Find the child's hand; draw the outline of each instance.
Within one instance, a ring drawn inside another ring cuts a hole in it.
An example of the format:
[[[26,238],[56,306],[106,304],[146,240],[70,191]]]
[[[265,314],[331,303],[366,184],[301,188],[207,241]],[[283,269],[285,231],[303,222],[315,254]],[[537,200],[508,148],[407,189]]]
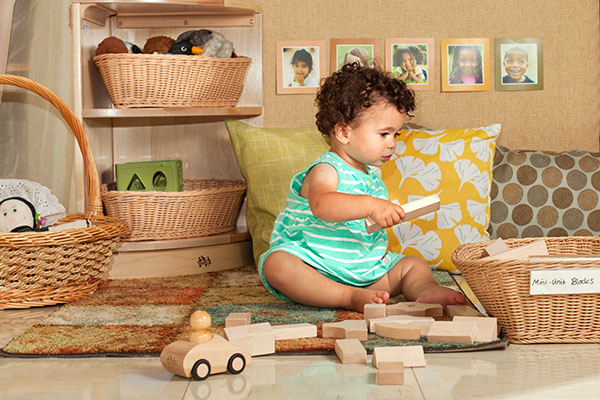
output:
[[[373,201],[371,211],[368,217],[384,229],[399,223],[403,220],[405,215],[402,207],[389,201],[377,198],[373,198]]]

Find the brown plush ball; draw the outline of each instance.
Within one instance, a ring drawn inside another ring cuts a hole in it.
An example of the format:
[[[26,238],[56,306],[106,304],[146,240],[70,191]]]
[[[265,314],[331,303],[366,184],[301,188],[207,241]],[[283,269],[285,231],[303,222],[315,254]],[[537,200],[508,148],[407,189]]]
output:
[[[109,53],[128,53],[129,51],[127,47],[122,40],[114,36],[105,38],[97,47],[96,55],[99,55]]]
[[[166,36],[156,36],[148,39],[147,40],[143,48],[143,53],[145,54],[162,53],[166,53],[176,41],[174,39]]]

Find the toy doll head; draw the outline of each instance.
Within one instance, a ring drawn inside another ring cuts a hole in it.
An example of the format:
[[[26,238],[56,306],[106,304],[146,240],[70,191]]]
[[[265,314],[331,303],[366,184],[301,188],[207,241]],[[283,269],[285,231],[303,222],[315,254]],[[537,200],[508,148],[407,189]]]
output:
[[[0,201],[0,232],[8,232],[29,231],[34,230],[36,223],[36,212],[34,206],[28,201],[20,197],[11,197]]]

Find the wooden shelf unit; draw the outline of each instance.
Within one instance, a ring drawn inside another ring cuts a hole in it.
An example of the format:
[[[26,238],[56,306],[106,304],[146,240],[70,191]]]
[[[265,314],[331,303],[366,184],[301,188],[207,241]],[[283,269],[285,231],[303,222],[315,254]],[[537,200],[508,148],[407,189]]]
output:
[[[93,152],[101,183],[114,182],[114,165],[123,162],[177,159],[182,159],[184,178],[242,179],[224,123],[224,118],[242,119],[257,126],[262,126],[263,101],[262,74],[262,17],[260,9],[255,5],[245,1],[229,0],[71,0],[71,25],[73,33],[73,69],[74,111],[82,121]],[[213,29],[232,41],[237,54],[252,58],[252,64],[247,74],[243,92],[237,106],[224,108],[141,108],[119,109],[114,108],[93,60],[97,46],[105,37],[114,36],[142,47],[149,37],[164,35],[175,38],[184,31],[203,28]],[[212,239],[172,241],[169,245],[161,242],[123,242],[116,253],[115,265],[129,252],[127,264],[140,257],[146,262],[159,258],[157,253],[169,254],[170,259],[177,259],[177,252],[188,254],[196,248],[199,252],[217,246],[223,254],[235,247],[241,258],[230,262],[241,265],[252,261],[248,233],[231,232]],[[77,152],[75,170],[77,211],[84,211],[85,191],[82,159]]]

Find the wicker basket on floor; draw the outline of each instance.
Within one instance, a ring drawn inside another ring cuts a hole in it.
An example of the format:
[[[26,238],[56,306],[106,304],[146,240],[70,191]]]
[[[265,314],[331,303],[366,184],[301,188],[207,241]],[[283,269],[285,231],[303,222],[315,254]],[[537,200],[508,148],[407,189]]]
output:
[[[231,231],[235,228],[246,190],[246,183],[242,180],[218,179],[184,179],[184,190],[180,192],[169,192],[151,191],[147,192],[125,191],[116,191],[114,183],[109,186],[102,184],[102,198],[107,215],[123,219],[129,223],[130,230],[123,240],[132,241],[182,239],[205,236],[223,233]]]
[[[530,262],[526,260],[480,260],[483,250],[490,242],[464,244],[456,248],[452,255],[452,260],[464,277],[475,295],[491,316],[496,317],[506,336],[512,343],[600,343],[600,294],[568,294],[530,295],[530,271],[537,269],[571,269],[600,268],[600,262],[596,260],[558,261]],[[553,237],[544,238],[550,255],[583,255],[600,254],[600,237]],[[505,241],[510,248],[524,245],[542,238],[529,238],[525,239],[509,239]]]
[[[92,58],[99,70],[112,102],[116,108],[151,107],[203,107],[207,108],[224,107],[231,107],[236,105],[242,92],[246,75],[252,60],[247,57],[223,58],[181,55],[149,54],[135,54],[121,53],[119,54],[103,54]]]
[[[120,236],[126,233],[127,227],[123,221],[102,215],[99,180],[91,151],[82,124],[70,108],[55,94],[47,88],[29,79],[18,76],[0,74],[0,84],[11,85],[29,90],[37,94],[49,102],[58,110],[69,126],[79,145],[83,158],[86,180],[88,201],[85,214],[70,214],[57,223],[64,223],[84,218],[89,219],[94,225],[88,228],[70,229],[60,231],[13,233],[0,232],[0,309],[17,308],[25,308],[63,303],[91,294],[95,291],[101,277],[107,269],[114,248]]]

